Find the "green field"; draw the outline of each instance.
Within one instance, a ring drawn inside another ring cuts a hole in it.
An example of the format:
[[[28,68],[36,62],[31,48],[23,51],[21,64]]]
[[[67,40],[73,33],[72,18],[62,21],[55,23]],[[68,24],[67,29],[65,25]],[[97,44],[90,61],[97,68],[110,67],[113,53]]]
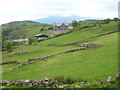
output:
[[[117,51],[118,50],[117,45],[118,45],[117,38],[117,33],[109,35],[107,35],[103,37],[98,38],[98,40],[95,40],[94,43],[99,43],[104,45],[104,46],[98,49],[92,50],[88,50],[75,52],[71,53],[63,54],[50,58],[44,61],[40,62],[39,61],[34,63],[30,65],[27,65],[14,71],[10,71],[5,73],[3,73],[3,79],[8,79],[12,80],[12,79],[16,80],[23,79],[37,79],[35,80],[41,79],[46,77],[50,77],[52,78],[56,76],[60,76],[63,75],[67,77],[70,76],[74,78],[86,78],[90,80],[99,79],[104,79],[108,77],[109,76],[114,76],[118,71],[118,64],[117,60],[118,56]],[[18,77],[14,77],[14,75],[16,76]],[[112,50],[112,54],[111,52]],[[8,74],[9,72],[9,76]]]
[[[65,35],[59,37],[44,41],[40,43],[41,45],[54,44],[64,44],[78,41],[83,40],[90,37],[105,33],[112,31],[114,31],[118,29],[118,23],[114,22],[112,22],[108,24],[103,24],[100,29],[98,26],[82,29],[78,29],[81,27],[83,26],[81,26],[77,28],[78,30],[79,31],[75,31],[72,33]]]
[[[105,79],[109,76],[115,77],[118,71],[118,32],[110,34],[109,34],[99,37],[92,38],[87,40],[81,43],[93,43],[102,45],[102,47],[100,48],[83,50],[69,53],[63,53],[46,59],[42,61],[37,61],[31,64],[22,67],[15,70],[10,70],[10,68],[13,68],[18,66],[18,64],[5,65],[1,66],[3,67],[3,80],[38,80],[46,77],[51,78],[53,78],[59,76],[69,77],[79,79],[86,79],[89,81],[101,80]],[[51,39],[50,39],[37,43],[37,45],[29,45],[31,46],[25,45],[21,45],[17,47],[19,48],[14,49],[13,52],[7,53],[8,52],[3,52],[3,62],[12,61],[16,60],[17,61],[21,63],[27,62],[29,58],[34,58],[41,57],[55,53],[58,53],[69,50],[82,48],[76,45],[66,46],[57,47],[51,46],[45,46],[43,45],[54,44],[63,44],[70,43],[78,41],[79,42],[90,37],[117,30],[117,22],[111,22],[108,24],[103,24],[100,29],[98,26],[88,28],[80,29],[81,25],[79,28],[78,26],[78,31],[74,31],[71,33],[58,37]],[[18,52],[25,52],[25,54],[23,55],[19,55]]]

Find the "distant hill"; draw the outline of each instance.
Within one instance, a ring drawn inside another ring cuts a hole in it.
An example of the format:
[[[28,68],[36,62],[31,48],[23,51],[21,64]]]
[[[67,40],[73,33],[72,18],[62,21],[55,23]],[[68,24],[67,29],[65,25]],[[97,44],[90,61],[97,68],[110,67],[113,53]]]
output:
[[[92,19],[97,20],[101,19],[103,18],[98,18],[86,17],[82,17],[75,15],[72,15],[68,16],[50,16],[38,19],[34,20],[36,22],[49,24],[58,23],[64,23],[62,22],[66,23],[70,23],[74,20],[81,21],[88,19],[90,19],[94,20]]]
[[[41,24],[39,23],[34,21],[30,21],[26,20],[24,21],[15,21],[4,24],[1,25],[4,26],[23,26],[36,25]]]

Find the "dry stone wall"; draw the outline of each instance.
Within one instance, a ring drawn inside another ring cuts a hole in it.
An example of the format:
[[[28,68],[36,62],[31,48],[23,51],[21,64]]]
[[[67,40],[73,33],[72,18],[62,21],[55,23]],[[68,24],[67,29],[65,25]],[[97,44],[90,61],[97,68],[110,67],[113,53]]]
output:
[[[20,85],[30,87],[56,87],[56,85],[57,81],[54,79],[45,78],[41,80],[2,80],[1,79],[0,84],[5,85]]]
[[[19,64],[17,61],[11,61],[9,62],[4,62],[0,63],[0,65],[12,64],[16,64],[14,63]]]
[[[70,50],[65,51],[60,53],[56,53],[42,57],[31,59],[27,59],[29,60],[25,63],[21,64],[18,64],[20,65],[16,68],[11,69],[14,70],[18,68],[22,67],[26,65],[34,63],[36,61],[41,61],[50,57],[58,55],[64,53],[69,53],[77,51],[84,50],[91,48],[100,48],[101,46],[102,45],[94,44],[81,44],[79,45],[83,47],[84,48]]]

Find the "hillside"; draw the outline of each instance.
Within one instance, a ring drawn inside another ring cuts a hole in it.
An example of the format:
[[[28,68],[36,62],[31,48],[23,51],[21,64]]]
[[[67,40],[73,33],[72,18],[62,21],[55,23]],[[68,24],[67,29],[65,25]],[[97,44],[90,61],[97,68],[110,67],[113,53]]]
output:
[[[7,53],[5,50],[3,53],[3,62],[13,61],[17,61],[19,64],[15,63],[14,64],[2,65],[3,71],[2,76],[3,74],[3,80],[39,80],[47,77],[48,78],[53,78],[61,76],[68,77],[75,79],[87,80],[87,81],[91,82],[97,80],[104,80],[110,76],[114,78],[115,78],[115,76],[118,72],[118,33],[120,32],[117,32],[118,28],[118,22],[111,21],[111,22],[107,24],[103,24],[100,28],[97,24],[97,26],[88,27],[84,28],[81,28],[88,25],[90,26],[96,22],[94,22],[88,23],[84,25],[81,24],[85,22],[81,22],[80,21],[81,25],[77,27],[70,33],[62,35],[61,36],[45,40],[37,43],[37,45],[26,45],[24,44],[13,50],[13,52]],[[81,44],[90,45],[95,45],[95,47],[81,46],[80,47]],[[26,64],[24,66],[20,67],[19,68],[20,64]],[[22,55],[18,53],[23,52],[25,53]],[[30,63],[29,60],[34,60],[34,61]],[[45,57],[42,59],[40,58]]]
[[[89,22],[80,22],[80,25],[82,26],[80,26],[74,29],[77,30],[69,34],[58,37],[45,41],[44,41],[40,43],[41,45],[54,44],[65,44],[73,42],[78,42],[90,37],[105,33],[112,31],[114,31],[118,30],[118,23],[112,22],[108,24],[103,24],[100,29],[98,25],[96,26],[86,28],[80,29],[81,28],[85,26],[90,26],[94,24],[95,23],[97,22],[95,21],[96,22],[91,21],[93,22],[89,21],[91,22],[87,21]],[[85,23],[85,25],[83,25],[81,24]]]
[[[6,37],[11,37],[12,39],[25,38],[34,37],[35,34],[43,33],[47,33],[46,32],[50,26],[51,25],[39,23],[38,22],[30,21],[24,20],[26,21],[15,21],[4,24],[2,24],[2,34]],[[17,34],[15,33],[23,33],[21,35],[17,35],[17,37],[15,37],[13,36]],[[47,29],[41,32],[40,29],[42,28]]]
[[[41,24],[33,21],[29,21],[25,20],[27,21],[15,21],[4,24],[1,25],[4,26],[22,26],[35,25],[33,24],[37,25]]]

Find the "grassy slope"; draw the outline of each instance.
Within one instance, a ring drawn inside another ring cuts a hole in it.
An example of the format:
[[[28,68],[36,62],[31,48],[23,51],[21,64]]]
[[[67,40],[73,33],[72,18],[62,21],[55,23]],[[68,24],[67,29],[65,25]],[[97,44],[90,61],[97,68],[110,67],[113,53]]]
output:
[[[32,58],[43,57],[43,56],[55,53],[57,53],[72,49],[78,48],[80,47],[65,46],[67,47],[46,47],[38,45],[30,45],[32,46],[25,45],[21,45],[20,47],[14,50],[15,51],[10,53],[4,52],[3,53],[3,62],[10,61],[14,61],[15,60],[19,62],[24,62],[28,61],[28,59]],[[21,55],[17,54],[20,52],[24,52],[27,54]]]
[[[4,64],[3,69],[5,71],[3,74],[3,79],[28,79],[40,79],[46,77],[53,77],[63,75],[67,77],[68,76],[75,78],[86,78],[90,80],[101,79],[103,79],[110,75],[112,76],[116,74],[117,72],[117,55],[118,57],[117,50],[117,32],[116,34],[112,34],[89,40],[87,43],[94,43],[103,44],[103,47],[98,49],[93,50],[77,51],[79,52],[69,53],[63,54],[49,58],[47,60],[40,62],[39,61],[34,63],[30,65],[27,65],[14,71],[10,71],[9,69],[17,66],[16,64],[10,65],[5,65]],[[38,45],[26,46],[28,45],[19,46],[19,48],[15,50],[14,51],[14,52],[8,54],[5,52],[3,52],[3,62],[6,61],[11,61],[16,60],[20,62],[24,62],[28,60],[30,58],[34,58],[44,56],[50,54],[64,51],[76,48],[79,48],[77,47],[70,46],[66,47],[43,47]],[[39,43],[44,45],[52,43],[57,43],[61,44],[65,43],[69,43],[83,39],[88,37],[95,36],[99,34],[115,30],[117,30],[117,23],[113,22],[109,23],[111,24],[102,25],[102,28],[99,29],[98,26],[96,27],[85,29],[78,31],[65,35],[52,39],[41,42]],[[24,55],[20,55],[14,54],[18,52],[28,52]]]
[[[48,27],[50,26],[45,26],[47,27],[43,28],[47,30],[41,31],[39,30],[44,26],[36,26],[38,27],[33,27],[29,30],[28,30],[27,34],[26,32],[27,37],[34,37],[34,35],[39,34],[46,34],[48,31]]]
[[[26,33],[26,38],[33,37],[35,37],[33,36],[40,33],[44,34],[48,31],[48,27],[50,26],[47,26],[43,29],[47,29],[41,32],[40,29],[44,26],[38,23],[31,23],[30,25],[26,26],[2,26],[3,31],[4,30],[6,29],[13,28],[11,29],[20,28],[22,30],[28,31]]]
[[[19,62],[22,63],[29,61],[27,60],[30,59],[37,58],[38,57],[42,57],[46,55],[50,55],[50,54],[62,52],[67,50],[79,48],[79,47],[74,46],[76,47],[71,46],[63,47],[45,47],[38,45],[33,45],[29,46],[25,45],[20,45],[22,46],[18,46],[20,47],[14,50],[12,50],[14,51],[10,53],[4,52],[3,53],[2,59],[3,58],[2,62],[13,61],[14,61],[14,60]],[[3,65],[2,68],[3,66],[3,71],[6,71],[4,72],[9,71],[10,71],[10,68],[14,68],[18,66],[18,64],[13,64],[11,65]],[[24,52],[27,54],[23,55],[19,55],[18,52]]]
[[[100,29],[98,26],[84,29],[82,29],[78,31],[76,31],[72,33],[55,38],[51,39],[50,39],[46,41],[41,42],[39,43],[43,45],[52,44],[50,43],[55,44],[62,44],[69,43],[81,40],[89,37],[98,35],[104,33],[116,30],[118,29],[117,25],[119,24],[115,22],[112,22],[108,24],[103,24]],[[81,23],[83,23],[82,21]]]
[[[108,35],[104,36],[103,36],[89,42],[103,44],[103,47],[97,49],[93,49],[89,50],[81,51],[70,53],[63,54],[53,57],[47,59],[47,60],[40,62],[39,61],[34,63],[30,65],[27,65],[14,71],[3,73],[3,79],[19,79],[17,80],[24,79],[39,79],[47,77],[53,77],[63,75],[67,77],[68,76],[75,78],[84,78],[90,80],[101,79],[105,79],[109,76],[115,76],[116,72],[117,74],[118,62],[118,42],[117,43],[118,38],[118,34],[116,33]]]

